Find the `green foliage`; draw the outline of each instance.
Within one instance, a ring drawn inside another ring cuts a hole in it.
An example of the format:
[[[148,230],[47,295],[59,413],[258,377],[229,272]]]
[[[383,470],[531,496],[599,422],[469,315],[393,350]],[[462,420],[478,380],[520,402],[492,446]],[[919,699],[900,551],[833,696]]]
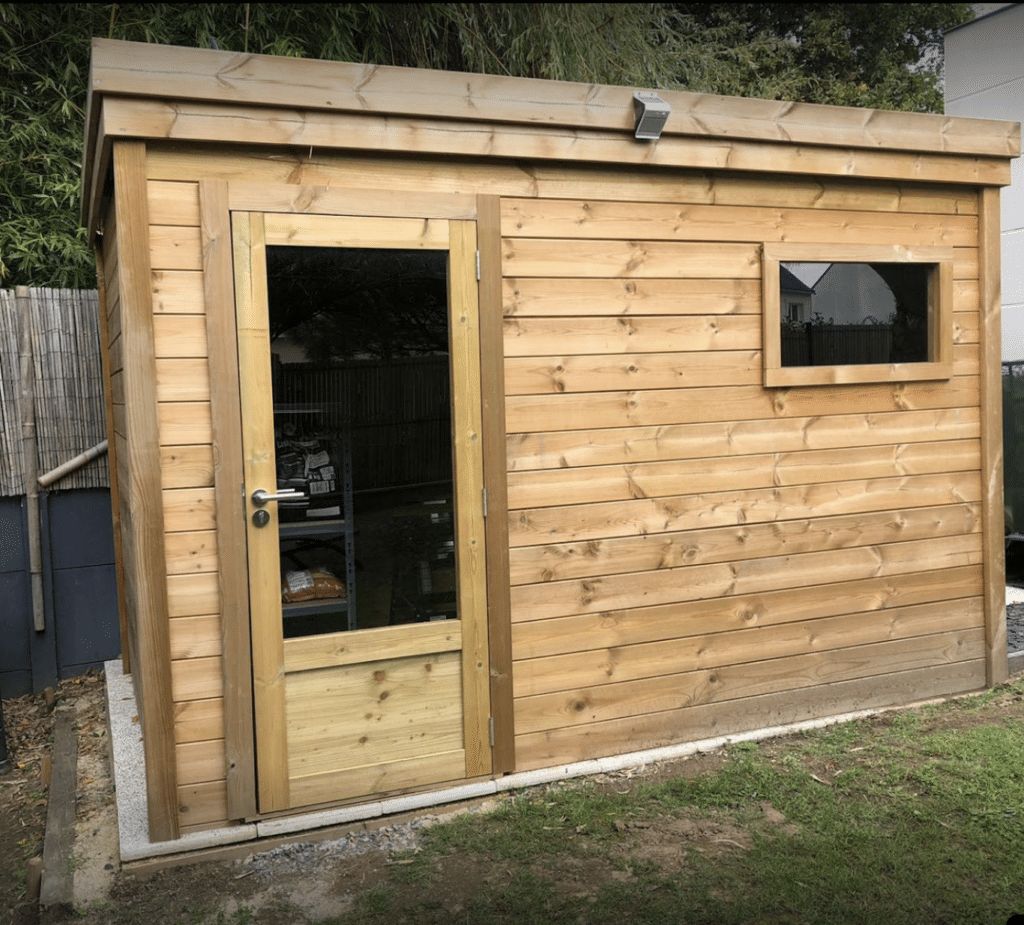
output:
[[[763,82],[786,79],[786,91],[781,97],[771,92],[771,97],[835,105],[940,113],[944,107],[939,77],[942,60],[943,31],[973,18],[968,4],[925,4],[903,3],[859,4],[679,4],[676,9],[703,25],[717,26],[724,22],[750,40],[764,44],[772,37],[784,45],[786,52],[758,58],[755,71]],[[743,95],[760,95],[756,89]]]
[[[933,54],[923,67],[914,66],[938,42],[942,29],[970,18],[966,4],[687,4],[635,3],[234,4],[100,3],[43,5],[0,3],[0,286],[30,285],[86,288],[95,285],[92,255],[83,231],[78,228],[82,137],[91,36],[226,50],[645,87],[677,88],[716,93],[914,110],[941,109],[935,77],[942,58]]]

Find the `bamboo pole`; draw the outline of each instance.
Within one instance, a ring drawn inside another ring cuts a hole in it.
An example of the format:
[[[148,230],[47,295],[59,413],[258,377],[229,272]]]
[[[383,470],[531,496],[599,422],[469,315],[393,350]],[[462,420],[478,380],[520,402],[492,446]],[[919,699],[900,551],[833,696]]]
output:
[[[91,461],[106,453],[108,449],[108,440],[103,440],[98,444],[83,452],[45,474],[39,476],[37,480],[40,487],[47,487],[60,479]]]
[[[22,320],[22,335],[20,359],[21,369],[22,465],[27,511],[31,589],[32,593],[33,625],[37,632],[45,631],[45,617],[43,605],[40,522],[37,477],[37,457],[34,402],[34,376],[32,350],[32,321],[30,296],[28,287],[20,286],[15,289],[15,296]]]

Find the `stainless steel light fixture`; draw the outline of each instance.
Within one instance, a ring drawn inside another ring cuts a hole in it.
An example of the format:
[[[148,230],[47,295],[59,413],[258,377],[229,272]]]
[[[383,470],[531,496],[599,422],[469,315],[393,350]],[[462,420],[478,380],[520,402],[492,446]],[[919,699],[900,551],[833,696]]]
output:
[[[634,98],[635,138],[642,140],[655,140],[659,139],[666,121],[671,111],[670,105],[659,96],[656,92],[639,90],[634,92]]]

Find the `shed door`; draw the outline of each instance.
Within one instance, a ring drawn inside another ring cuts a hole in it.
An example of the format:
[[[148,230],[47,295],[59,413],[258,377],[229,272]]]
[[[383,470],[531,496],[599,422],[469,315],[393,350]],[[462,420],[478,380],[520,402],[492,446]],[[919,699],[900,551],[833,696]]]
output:
[[[475,222],[258,213],[233,214],[250,597],[258,804],[260,813],[362,797],[487,774],[490,768],[478,345]]]

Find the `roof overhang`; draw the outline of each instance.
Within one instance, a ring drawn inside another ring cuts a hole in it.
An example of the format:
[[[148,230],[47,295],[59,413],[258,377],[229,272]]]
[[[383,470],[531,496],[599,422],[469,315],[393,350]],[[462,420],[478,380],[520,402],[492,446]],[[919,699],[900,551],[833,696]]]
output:
[[[949,176],[931,165],[951,157],[962,160],[955,182],[997,186],[1009,183],[1009,159],[1020,154],[1019,123],[750,99],[658,90],[672,110],[658,142],[637,141],[634,134],[633,88],[302,59],[95,39],[89,81],[83,173],[83,222],[95,228],[113,140],[123,138],[340,150],[369,150],[451,156],[453,131],[459,135],[459,155],[710,169],[765,170],[764,145],[787,149],[793,155],[782,162],[773,159],[774,171],[929,181]],[[846,153],[823,163],[820,154],[827,150]]]

